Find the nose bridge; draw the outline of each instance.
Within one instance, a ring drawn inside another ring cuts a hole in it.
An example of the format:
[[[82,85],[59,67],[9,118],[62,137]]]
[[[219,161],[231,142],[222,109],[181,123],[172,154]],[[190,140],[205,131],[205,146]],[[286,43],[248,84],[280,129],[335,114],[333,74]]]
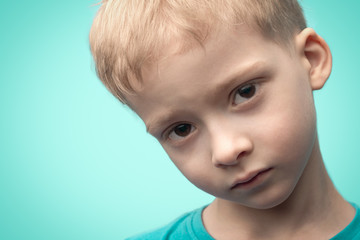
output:
[[[241,161],[241,158],[251,152],[253,148],[253,144],[248,133],[247,133],[245,128],[241,127],[240,123],[233,123],[231,119],[221,118],[213,118],[211,122],[208,126],[208,130],[210,135],[211,143],[211,155],[213,164],[217,167],[220,167],[236,165]]]

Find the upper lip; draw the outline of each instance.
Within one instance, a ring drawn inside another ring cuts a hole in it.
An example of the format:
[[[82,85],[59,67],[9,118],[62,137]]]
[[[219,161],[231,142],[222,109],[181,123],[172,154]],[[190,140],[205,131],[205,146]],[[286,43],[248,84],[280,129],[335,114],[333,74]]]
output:
[[[235,188],[237,185],[245,183],[250,181],[260,174],[265,172],[271,169],[272,168],[268,168],[260,170],[252,171],[239,178],[235,180],[231,186],[231,189]]]

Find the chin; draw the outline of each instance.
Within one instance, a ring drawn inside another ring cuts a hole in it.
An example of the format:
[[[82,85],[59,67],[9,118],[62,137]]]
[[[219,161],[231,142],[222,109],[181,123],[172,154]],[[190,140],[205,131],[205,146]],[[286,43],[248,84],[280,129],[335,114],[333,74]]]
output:
[[[238,203],[246,207],[262,210],[267,210],[283,206],[287,201],[291,195],[292,191],[277,191],[273,190],[270,194],[270,191],[265,194],[261,194],[245,201],[237,202]]]
[[[248,205],[247,206],[248,207],[261,210],[267,210],[279,207],[281,205],[285,202],[286,202],[287,198],[282,198],[284,199],[275,199],[277,200],[269,199],[263,199],[263,200],[259,202],[255,202],[251,203]],[[245,206],[247,205],[243,205]]]

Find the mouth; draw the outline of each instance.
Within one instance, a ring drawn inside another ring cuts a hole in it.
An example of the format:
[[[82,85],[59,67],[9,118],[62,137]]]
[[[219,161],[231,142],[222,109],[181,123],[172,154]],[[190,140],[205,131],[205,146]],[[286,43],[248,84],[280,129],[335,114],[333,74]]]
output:
[[[266,169],[252,172],[248,174],[244,177],[237,180],[233,183],[230,189],[232,190],[235,189],[247,189],[252,187],[258,184],[260,184],[262,179],[266,176],[268,172],[272,170],[272,168],[268,168]]]

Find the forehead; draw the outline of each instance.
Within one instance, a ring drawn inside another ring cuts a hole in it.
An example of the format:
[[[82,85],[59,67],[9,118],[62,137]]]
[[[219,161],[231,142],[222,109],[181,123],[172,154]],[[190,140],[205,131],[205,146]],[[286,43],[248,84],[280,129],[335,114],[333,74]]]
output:
[[[208,39],[204,42],[203,47],[195,47],[183,53],[174,54],[179,45],[175,42],[172,46],[164,50],[165,57],[154,64],[149,64],[144,67],[142,72],[143,78],[143,82],[135,95],[129,97],[128,99],[136,113],[141,117],[147,126],[161,118],[171,115],[177,112],[194,111],[202,111],[196,107],[204,108],[204,105],[193,104],[195,100],[198,103],[205,102],[209,103],[209,100],[216,102],[215,94],[223,89],[231,88],[236,86],[231,85],[233,78],[249,78],[258,71],[266,71],[273,64],[274,60],[280,52],[287,54],[285,49],[274,42],[265,38],[261,34],[243,24],[235,30],[227,30],[212,32]]]

